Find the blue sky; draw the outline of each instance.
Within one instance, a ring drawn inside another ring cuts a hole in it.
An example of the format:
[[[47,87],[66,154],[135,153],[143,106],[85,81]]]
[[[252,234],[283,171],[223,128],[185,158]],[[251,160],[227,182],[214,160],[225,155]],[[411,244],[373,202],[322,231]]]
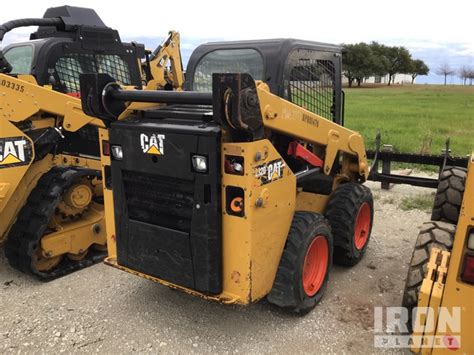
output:
[[[464,65],[474,66],[474,32],[471,19],[474,12],[474,0],[421,0],[399,0],[392,2],[377,0],[340,0],[336,2],[315,0],[301,0],[297,2],[288,2],[244,0],[225,2],[213,0],[161,2],[144,0],[136,4],[114,0],[68,0],[66,4],[94,8],[108,26],[119,30],[123,39],[143,41],[152,49],[171,29],[181,32],[183,55],[186,60],[194,47],[201,43],[213,40],[234,40],[291,37],[330,43],[349,43],[377,41],[389,45],[402,45],[408,48],[415,58],[423,59],[431,69],[430,76],[418,78],[417,83],[442,83],[442,78],[434,74],[439,65],[446,62],[456,69]],[[65,0],[17,0],[9,3],[0,13],[0,24],[12,19],[28,17],[41,17],[47,7],[65,5]],[[31,29],[23,29],[7,35],[6,41],[15,41],[26,38]],[[458,83],[459,79],[453,76],[452,83]]]

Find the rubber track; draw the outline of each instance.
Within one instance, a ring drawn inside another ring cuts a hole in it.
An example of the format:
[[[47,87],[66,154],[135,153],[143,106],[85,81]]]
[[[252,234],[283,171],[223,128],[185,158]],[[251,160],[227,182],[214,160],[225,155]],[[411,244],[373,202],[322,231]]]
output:
[[[432,213],[431,220],[436,221],[442,221],[457,224],[459,217],[461,207],[465,188],[465,182],[467,175],[467,169],[459,167],[446,167],[441,175],[434,202]]]
[[[55,167],[40,178],[37,185],[31,193],[25,205],[19,213],[16,221],[9,233],[5,246],[5,254],[11,266],[25,273],[33,275],[42,280],[47,281],[63,276],[84,268],[105,259],[106,253],[94,250],[90,250],[86,258],[80,261],[72,261],[65,257],[53,270],[46,272],[41,272],[32,268],[32,255],[37,248],[47,228],[48,223],[61,199],[62,195],[74,182],[79,177],[83,176],[98,175],[96,171],[87,169],[64,167]]]
[[[410,263],[407,276],[402,302],[402,306],[408,308],[410,321],[409,324],[411,324],[411,317],[413,308],[417,306],[418,298],[422,283],[426,273],[431,251],[433,247],[448,251],[452,250],[453,243],[456,226],[452,224],[441,222],[431,221],[424,224],[418,235]]]

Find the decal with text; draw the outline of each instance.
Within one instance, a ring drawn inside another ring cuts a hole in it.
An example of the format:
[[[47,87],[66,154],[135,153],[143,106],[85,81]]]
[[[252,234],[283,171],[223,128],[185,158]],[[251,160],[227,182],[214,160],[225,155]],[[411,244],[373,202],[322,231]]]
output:
[[[164,144],[165,134],[152,134],[150,135],[141,133],[140,136],[140,142],[143,153],[147,154],[158,155],[164,155]]]
[[[30,163],[32,156],[32,151],[30,142],[23,137],[10,137],[8,138],[0,138],[0,168],[4,168],[9,167],[26,165]]]
[[[283,173],[285,165],[284,161],[281,159],[277,159],[261,165],[255,167],[255,177],[260,180],[262,185],[266,184],[279,179],[283,177]]]

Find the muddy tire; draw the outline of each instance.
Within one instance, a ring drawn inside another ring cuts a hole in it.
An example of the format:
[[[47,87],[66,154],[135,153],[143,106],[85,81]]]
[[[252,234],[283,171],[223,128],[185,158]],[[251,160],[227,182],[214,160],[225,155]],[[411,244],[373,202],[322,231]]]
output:
[[[424,224],[419,233],[416,242],[409,266],[402,302],[402,306],[407,308],[409,313],[409,324],[411,327],[412,313],[413,308],[417,306],[420,289],[427,270],[427,266],[429,261],[431,250],[434,247],[442,250],[451,251],[453,243],[456,227],[455,225],[443,222],[432,221]]]
[[[339,186],[333,194],[328,204],[326,215],[331,227],[334,238],[334,262],[340,265],[352,266],[358,263],[364,255],[368,245],[372,228],[373,218],[373,198],[370,189],[365,186],[358,183],[348,183]]]
[[[432,213],[431,220],[436,221],[440,221],[457,224],[459,217],[465,186],[465,182],[467,174],[467,169],[459,167],[446,167],[440,176],[440,180],[435,197]]]
[[[333,242],[329,224],[323,216],[317,213],[307,212],[296,212],[294,216],[290,230],[279,265],[273,287],[267,298],[270,303],[296,314],[303,315],[311,311],[322,298],[327,286],[328,278],[332,265]]]

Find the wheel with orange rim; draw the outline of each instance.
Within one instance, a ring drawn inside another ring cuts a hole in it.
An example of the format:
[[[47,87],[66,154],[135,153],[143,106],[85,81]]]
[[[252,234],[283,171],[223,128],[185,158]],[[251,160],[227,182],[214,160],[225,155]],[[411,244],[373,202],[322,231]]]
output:
[[[327,207],[326,217],[330,223],[334,238],[334,261],[341,265],[352,266],[358,263],[365,254],[370,238],[373,220],[373,198],[370,190],[365,186],[358,183],[346,183],[338,187],[332,195]]]
[[[324,281],[327,272],[329,253],[329,247],[325,235],[317,235],[312,241],[306,253],[304,263],[302,276],[303,288],[307,296],[312,297],[319,291]]]
[[[280,307],[301,315],[305,314],[312,310],[321,299],[327,286],[329,272],[332,266],[332,259],[333,243],[329,224],[323,216],[317,213],[307,212],[296,212],[290,230],[277,272],[273,287],[267,298],[269,302]]]
[[[367,242],[369,236],[371,225],[372,218],[370,206],[368,202],[364,202],[360,207],[356,217],[354,235],[354,239],[355,247],[359,250],[363,249]]]

